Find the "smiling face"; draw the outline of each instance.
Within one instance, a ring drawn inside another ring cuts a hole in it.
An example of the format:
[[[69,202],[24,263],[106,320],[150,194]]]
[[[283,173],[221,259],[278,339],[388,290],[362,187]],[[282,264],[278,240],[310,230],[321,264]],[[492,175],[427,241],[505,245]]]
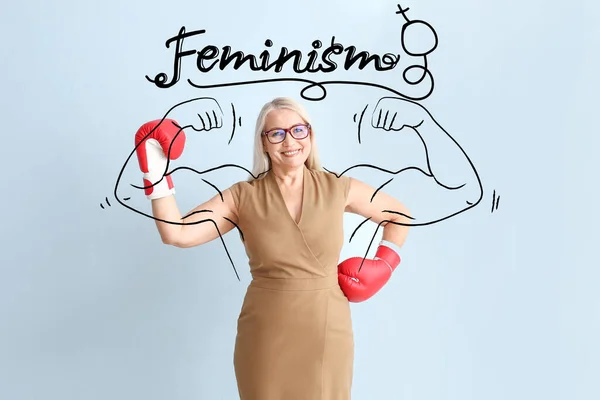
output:
[[[301,167],[306,161],[311,151],[311,131],[307,123],[294,111],[287,109],[278,109],[272,111],[267,115],[263,131],[267,132],[267,136],[263,135],[263,147],[270,157],[272,165],[276,169],[281,168],[285,170],[295,169]],[[278,142],[285,136],[285,140]],[[297,140],[293,135],[299,138]]]

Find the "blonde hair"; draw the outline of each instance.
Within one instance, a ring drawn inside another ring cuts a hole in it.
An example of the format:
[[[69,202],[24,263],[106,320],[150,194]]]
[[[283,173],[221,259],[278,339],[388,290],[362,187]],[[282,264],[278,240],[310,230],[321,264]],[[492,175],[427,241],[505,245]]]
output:
[[[262,179],[267,171],[271,168],[271,162],[269,157],[264,151],[262,137],[266,120],[268,113],[275,110],[286,109],[294,111],[303,119],[305,123],[311,124],[311,133],[309,138],[311,143],[311,151],[305,162],[306,168],[314,170],[323,170],[320,160],[318,150],[314,136],[314,128],[312,125],[310,117],[304,107],[298,102],[291,98],[283,97],[278,97],[263,105],[258,115],[255,127],[254,143],[253,162],[251,173],[247,180],[249,182],[255,179]]]

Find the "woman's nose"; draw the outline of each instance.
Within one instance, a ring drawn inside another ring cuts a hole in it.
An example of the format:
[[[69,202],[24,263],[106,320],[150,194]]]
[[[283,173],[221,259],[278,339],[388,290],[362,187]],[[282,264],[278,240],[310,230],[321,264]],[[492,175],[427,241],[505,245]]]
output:
[[[287,145],[293,144],[295,141],[295,140],[289,132],[287,132],[283,142],[282,143],[282,144]]]

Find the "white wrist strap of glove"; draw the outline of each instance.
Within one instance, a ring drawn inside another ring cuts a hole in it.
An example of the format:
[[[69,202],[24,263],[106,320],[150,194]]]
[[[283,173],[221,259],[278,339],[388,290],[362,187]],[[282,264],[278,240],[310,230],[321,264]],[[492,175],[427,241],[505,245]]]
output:
[[[168,181],[165,175],[160,182],[156,184],[152,187],[152,193],[146,197],[150,200],[158,199],[169,196],[175,193],[175,187],[169,189]],[[148,174],[144,174],[144,178],[149,180],[151,182],[151,178]],[[155,178],[157,182],[159,180]]]
[[[147,161],[150,172],[144,174],[144,178],[152,183],[156,183],[152,189],[152,193],[146,197],[151,200],[166,197],[176,193],[174,188],[169,189],[167,178],[167,176],[163,176],[163,174],[167,165],[167,158],[159,143],[156,139],[148,139],[146,143]]]
[[[395,251],[398,255],[401,254],[401,250],[399,246],[392,242],[384,240],[381,240],[380,245],[386,246],[387,247]]]

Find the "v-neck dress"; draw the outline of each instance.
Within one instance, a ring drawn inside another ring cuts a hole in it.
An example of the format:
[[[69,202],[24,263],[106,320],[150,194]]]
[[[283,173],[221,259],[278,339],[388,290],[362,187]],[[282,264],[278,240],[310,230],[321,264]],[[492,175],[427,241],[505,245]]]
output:
[[[230,187],[239,213],[238,226],[242,232],[252,278],[247,290],[237,323],[237,333],[234,352],[234,368],[241,400],[350,400],[353,374],[354,342],[350,306],[338,283],[337,267],[344,239],[343,220],[345,202],[349,189],[349,178],[304,167],[302,212],[298,224],[291,216],[271,170],[263,178],[249,182],[238,182]]]

